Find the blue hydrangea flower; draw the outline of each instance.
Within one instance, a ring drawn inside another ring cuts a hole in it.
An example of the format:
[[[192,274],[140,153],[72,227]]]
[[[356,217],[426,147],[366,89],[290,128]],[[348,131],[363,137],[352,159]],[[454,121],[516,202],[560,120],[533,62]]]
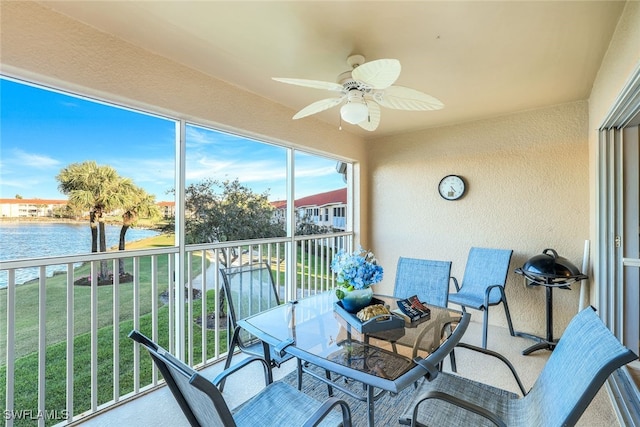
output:
[[[371,285],[381,281],[383,277],[383,268],[377,264],[377,261],[373,253],[365,250],[361,248],[350,254],[343,250],[341,250],[336,254],[331,263],[331,270],[336,273],[336,281],[342,286],[347,288],[352,287],[355,289],[363,289],[367,288]]]

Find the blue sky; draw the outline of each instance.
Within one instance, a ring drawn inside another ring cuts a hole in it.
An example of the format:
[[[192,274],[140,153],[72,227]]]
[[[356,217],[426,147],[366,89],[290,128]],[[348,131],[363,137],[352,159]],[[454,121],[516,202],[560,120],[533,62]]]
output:
[[[55,176],[65,167],[72,163],[93,160],[99,164],[113,166],[121,176],[131,178],[135,184],[156,196],[156,200],[172,200],[173,196],[166,192],[174,187],[175,125],[173,121],[78,98],[0,78],[0,198],[12,198],[19,194],[24,198],[63,199],[67,198],[58,191]],[[268,190],[271,200],[285,199],[286,150],[281,147],[249,140],[233,135],[196,126],[187,126],[187,183],[199,182],[206,178],[222,180],[239,178],[241,183],[260,193]],[[335,172],[336,160],[301,153],[296,156],[296,198],[344,187],[342,177]]]

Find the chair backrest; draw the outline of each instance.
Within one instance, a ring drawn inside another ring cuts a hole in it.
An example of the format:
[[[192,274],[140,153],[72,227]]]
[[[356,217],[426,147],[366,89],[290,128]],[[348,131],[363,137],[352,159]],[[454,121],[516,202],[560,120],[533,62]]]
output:
[[[231,413],[219,390],[214,385],[191,368],[173,356],[164,349],[136,330],[132,330],[128,336],[145,347],[149,353],[183,412],[192,426],[234,427],[236,425]]]
[[[510,262],[513,251],[506,249],[499,249],[472,247],[469,253],[460,290],[468,294],[483,295],[488,286],[497,285],[505,286]],[[491,291],[491,299],[500,298],[499,290],[495,289]]]
[[[397,266],[394,290],[394,297],[407,298],[413,295],[418,295],[420,301],[439,306],[446,307],[448,302],[449,286],[451,266],[451,261],[440,261],[400,257]]]
[[[276,287],[268,264],[260,262],[220,269],[222,276],[227,302],[227,309],[232,328],[235,329],[239,320],[258,313],[280,304]],[[246,332],[242,331],[239,338],[239,344],[241,348],[246,347],[258,342],[257,338]]]
[[[545,426],[574,425],[607,379],[614,370],[638,358],[633,352],[623,346],[620,342],[602,322],[592,307],[587,307],[575,316],[566,329],[531,390],[520,402],[525,406],[523,413],[529,420],[528,425]]]

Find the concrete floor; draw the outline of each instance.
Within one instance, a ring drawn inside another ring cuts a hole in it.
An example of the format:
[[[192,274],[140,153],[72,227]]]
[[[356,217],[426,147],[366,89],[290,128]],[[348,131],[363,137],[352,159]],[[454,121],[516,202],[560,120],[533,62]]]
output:
[[[80,423],[84,427],[98,427],[120,425],[185,427],[189,425],[166,386],[151,392]],[[531,388],[551,352],[545,350],[535,352],[528,356],[522,356],[520,351],[531,345],[533,341],[519,337],[511,337],[506,328],[490,327],[488,337],[488,347],[506,356],[514,365],[526,389]],[[518,392],[517,385],[504,365],[488,360],[480,362],[477,355],[460,348],[456,353],[458,371],[461,375],[502,388]],[[228,404],[232,408],[247,400],[261,389],[264,385],[262,369],[259,364],[254,363],[238,372],[227,381],[224,394]],[[603,387],[592,402],[578,423],[580,427],[620,426],[605,387]],[[462,340],[471,344],[479,345],[481,340],[481,323],[471,322]],[[280,368],[274,370],[274,379],[279,379],[295,369],[295,361],[289,361]],[[212,378],[223,369],[221,363],[203,371],[206,378]],[[445,369],[449,370],[447,358]]]

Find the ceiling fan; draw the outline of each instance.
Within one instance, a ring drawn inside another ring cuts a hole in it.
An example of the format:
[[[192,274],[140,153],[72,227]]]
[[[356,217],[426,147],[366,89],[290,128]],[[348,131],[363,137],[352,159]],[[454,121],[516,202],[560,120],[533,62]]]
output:
[[[367,131],[373,131],[378,127],[380,120],[380,106],[393,109],[418,111],[442,109],[444,105],[441,101],[429,95],[413,89],[392,84],[399,78],[401,70],[400,62],[395,59],[381,59],[365,63],[365,58],[361,55],[348,56],[347,63],[351,66],[351,70],[341,73],[337,79],[337,83],[313,80],[289,78],[272,78],[279,82],[337,92],[337,96],[317,101],[305,107],[292,117],[298,119],[329,109],[346,101],[340,110],[341,119],[352,124],[356,124]]]

